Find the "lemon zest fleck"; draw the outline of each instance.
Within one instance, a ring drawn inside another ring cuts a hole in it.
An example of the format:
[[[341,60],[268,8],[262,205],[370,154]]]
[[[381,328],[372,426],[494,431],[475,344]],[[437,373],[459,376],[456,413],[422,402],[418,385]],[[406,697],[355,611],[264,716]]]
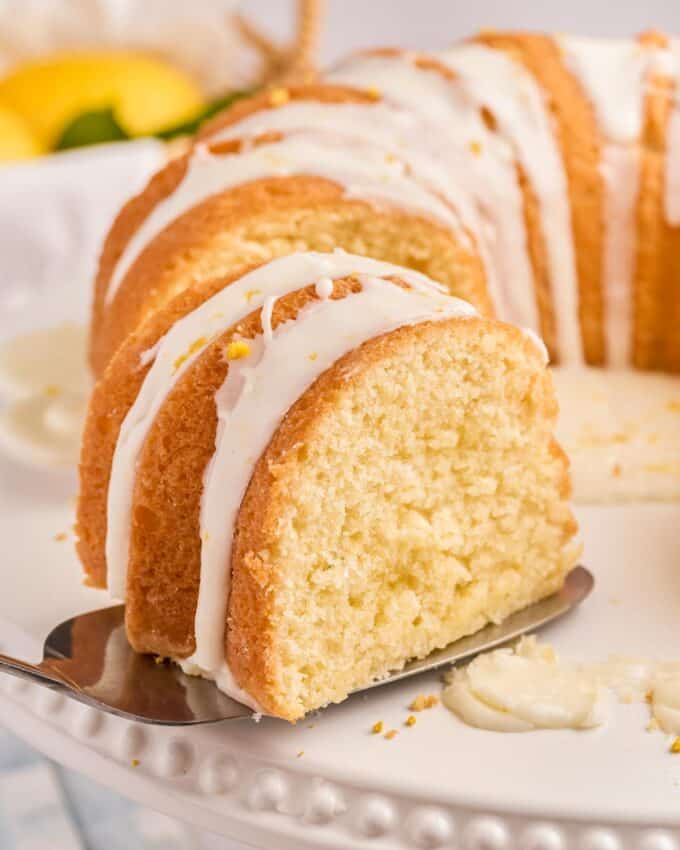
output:
[[[236,360],[246,358],[250,353],[250,346],[247,342],[240,340],[229,342],[227,349],[227,358],[230,360]]]
[[[173,362],[174,370],[177,371],[192,355],[198,351],[207,343],[207,339],[205,336],[201,336],[192,342],[188,349]]]
[[[281,87],[275,87],[269,93],[269,102],[271,106],[276,107],[284,105],[290,101],[290,93],[288,89]]]

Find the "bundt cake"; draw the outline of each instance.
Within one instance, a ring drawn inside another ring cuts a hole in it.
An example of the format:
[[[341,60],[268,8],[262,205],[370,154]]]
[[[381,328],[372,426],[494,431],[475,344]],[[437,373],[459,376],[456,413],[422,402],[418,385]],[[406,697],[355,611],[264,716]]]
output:
[[[95,288],[89,355],[97,380],[83,440],[77,545],[89,582],[125,599],[128,636],[138,650],[173,657],[257,709],[293,720],[404,664],[556,589],[576,557],[565,457],[551,436],[557,409],[538,334],[556,363],[680,371],[680,344],[674,331],[680,304],[680,274],[674,262],[680,248],[680,120],[674,92],[680,69],[679,45],[656,33],[610,42],[563,36],[486,32],[468,42],[437,52],[382,50],[351,56],[311,85],[267,90],[234,106],[204,127],[186,155],[170,163],[121,211],[105,243]]]
[[[680,370],[680,346],[674,330],[680,303],[680,282],[674,261],[680,221],[679,119],[674,94],[680,56],[677,43],[655,33],[615,41],[486,32],[472,41],[438,52],[375,51],[344,60],[316,85],[271,90],[235,106],[205,127],[192,151],[157,174],[145,192],[125,206],[106,241],[96,287],[91,358],[97,375],[135,324],[194,281],[296,250],[346,250],[415,268],[439,281],[486,313],[540,332],[554,362]]]

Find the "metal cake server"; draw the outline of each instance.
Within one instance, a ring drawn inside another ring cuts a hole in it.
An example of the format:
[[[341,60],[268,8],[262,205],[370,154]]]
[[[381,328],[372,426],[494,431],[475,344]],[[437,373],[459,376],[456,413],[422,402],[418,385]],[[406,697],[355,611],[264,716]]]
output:
[[[64,622],[51,631],[45,641],[42,662],[35,665],[0,654],[0,670],[32,681],[113,714],[137,721],[165,725],[192,725],[253,716],[252,710],[223,694],[211,681],[186,675],[174,663],[161,663],[152,656],[136,654],[128,644],[124,628],[124,606],[120,605],[77,616]],[[587,597],[594,586],[593,575],[583,567],[576,567],[569,574],[563,587],[558,593],[511,616],[499,625],[491,625],[419,660],[411,662],[402,669],[362,689],[366,690],[466,659],[532,631],[564,615]]]

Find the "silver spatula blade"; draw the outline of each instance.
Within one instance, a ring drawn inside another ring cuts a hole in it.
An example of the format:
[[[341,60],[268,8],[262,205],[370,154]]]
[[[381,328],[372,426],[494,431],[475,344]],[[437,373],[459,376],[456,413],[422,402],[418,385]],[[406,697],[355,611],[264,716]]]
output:
[[[74,698],[114,714],[138,721],[162,725],[192,725],[253,716],[252,710],[226,696],[211,681],[184,674],[177,665],[134,652],[127,642],[124,626],[124,606],[120,605],[80,615],[64,622],[51,631],[44,644],[44,660],[36,666],[0,654],[0,670],[30,679],[50,688],[62,691]],[[366,690],[466,659],[537,629],[565,614],[589,595],[594,585],[592,574],[583,567],[577,567],[569,574],[563,587],[558,593],[511,616],[499,625],[491,625],[426,657],[409,663],[402,669],[360,690]]]

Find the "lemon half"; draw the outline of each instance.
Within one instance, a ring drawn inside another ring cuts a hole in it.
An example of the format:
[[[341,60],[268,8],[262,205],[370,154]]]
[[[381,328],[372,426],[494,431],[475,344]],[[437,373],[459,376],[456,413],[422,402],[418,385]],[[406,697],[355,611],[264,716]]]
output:
[[[162,60],[134,53],[117,51],[65,54],[20,65],[0,82],[0,106],[18,113],[36,137],[42,149],[52,149],[66,126],[82,113],[97,109],[112,108],[119,125],[131,136],[141,136],[154,133],[171,125],[190,120],[204,107],[204,100],[198,86],[184,73]]]
[[[40,155],[44,150],[40,143],[22,116],[9,109],[3,108],[0,104],[0,162],[12,161],[25,159]]]

